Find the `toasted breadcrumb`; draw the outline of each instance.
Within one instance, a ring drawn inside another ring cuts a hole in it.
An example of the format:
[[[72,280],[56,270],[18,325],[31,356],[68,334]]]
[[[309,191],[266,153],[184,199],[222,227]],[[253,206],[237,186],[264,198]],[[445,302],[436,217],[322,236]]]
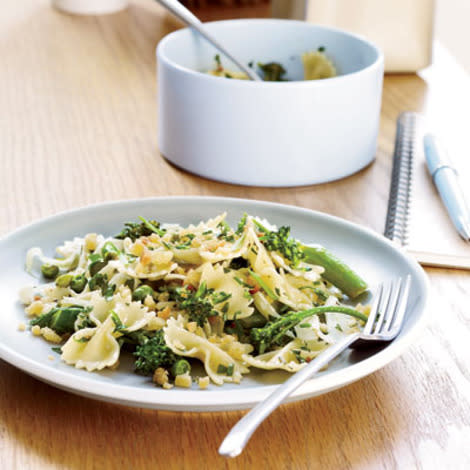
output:
[[[198,379],[198,384],[200,389],[203,390],[207,388],[210,382],[210,380],[208,376],[204,377],[202,377]]]
[[[49,342],[55,343],[57,344],[62,342],[62,338],[55,331],[48,327],[44,327],[40,329],[40,332],[44,339],[45,339]]]
[[[161,368],[157,368],[154,372],[153,378],[153,382],[159,385],[164,386],[164,384],[169,383],[168,375],[168,371],[166,369],[159,367]]]
[[[53,361],[54,361],[55,358],[53,357],[55,356],[49,355],[48,356],[48,360]]]
[[[145,248],[143,251],[143,252],[140,257],[140,262],[142,266],[146,266],[146,265],[150,264],[150,263],[152,259],[150,251]]]
[[[192,384],[192,379],[188,372],[184,374],[178,375],[175,378],[175,386],[180,387],[186,388],[190,388]]]
[[[32,316],[41,314],[44,306],[42,302],[38,300],[37,300],[33,302],[24,310],[27,314]]]
[[[159,312],[158,313],[158,317],[166,320],[167,319],[170,317],[171,311],[170,307],[168,305],[165,309]]]
[[[34,325],[31,329],[32,334],[36,336],[41,336],[41,329],[39,325]]]

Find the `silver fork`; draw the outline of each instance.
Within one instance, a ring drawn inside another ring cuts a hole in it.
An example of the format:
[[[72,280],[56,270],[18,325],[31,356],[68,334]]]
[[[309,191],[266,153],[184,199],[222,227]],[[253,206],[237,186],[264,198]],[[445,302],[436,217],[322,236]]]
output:
[[[306,366],[296,373],[264,400],[257,405],[240,420],[230,431],[219,448],[219,454],[228,457],[235,457],[241,453],[251,436],[264,419],[278,407],[286,397],[292,393],[302,384],[349,346],[358,340],[370,342],[384,342],[393,340],[401,330],[405,314],[410,288],[411,278],[408,274],[405,280],[399,278],[388,283],[380,284],[375,295],[368,320],[362,332],[358,332],[347,336],[325,350]]]

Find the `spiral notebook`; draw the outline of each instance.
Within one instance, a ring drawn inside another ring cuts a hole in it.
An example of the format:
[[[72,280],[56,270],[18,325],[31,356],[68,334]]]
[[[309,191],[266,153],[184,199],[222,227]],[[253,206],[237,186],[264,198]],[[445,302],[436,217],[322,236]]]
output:
[[[400,245],[422,265],[431,266],[470,269],[470,244],[461,239],[454,227],[448,215],[429,174],[424,157],[423,140],[425,124],[421,116],[416,113],[406,112],[400,115],[397,122],[397,132],[395,142],[392,176],[385,230],[385,236]]]

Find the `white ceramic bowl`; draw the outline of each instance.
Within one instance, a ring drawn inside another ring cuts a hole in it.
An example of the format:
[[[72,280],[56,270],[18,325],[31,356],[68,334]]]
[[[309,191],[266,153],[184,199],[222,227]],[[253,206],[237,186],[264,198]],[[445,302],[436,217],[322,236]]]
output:
[[[281,62],[288,71],[289,82],[256,82],[215,77],[203,73],[214,67],[215,48],[193,31],[185,29],[174,32],[165,37],[157,46],[159,143],[161,153],[172,163],[189,171],[213,179],[237,184],[265,186],[288,186],[321,183],[347,176],[366,166],[374,159],[378,132],[383,75],[383,56],[376,46],[358,36],[339,30],[296,21],[271,19],[216,21],[205,25],[209,31],[245,62]],[[317,49],[322,45],[338,69],[339,76],[325,80],[302,81],[301,53]],[[222,58],[224,66],[234,69],[228,61]]]

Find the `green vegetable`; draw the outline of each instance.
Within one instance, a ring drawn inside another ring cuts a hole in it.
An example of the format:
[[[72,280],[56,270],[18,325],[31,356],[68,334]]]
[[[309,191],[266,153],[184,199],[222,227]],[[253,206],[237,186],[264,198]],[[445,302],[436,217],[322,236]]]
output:
[[[329,295],[329,294],[322,289],[318,287],[310,286],[303,286],[299,287],[299,290],[303,290],[307,289],[311,290],[315,293],[319,300],[323,301],[324,302],[328,299]]]
[[[179,359],[172,365],[171,369],[171,373],[175,378],[177,375],[181,375],[186,373],[190,373],[191,369],[190,363],[187,360],[183,359]]]
[[[270,298],[274,300],[278,300],[279,296],[274,293],[269,287],[262,279],[260,276],[251,270],[248,271],[250,275],[259,285],[266,293]]]
[[[110,301],[113,296],[116,289],[116,285],[114,284],[109,284],[103,289],[102,287],[102,293],[105,299],[105,300]]]
[[[304,261],[310,264],[322,266],[325,270],[321,276],[334,285],[351,298],[355,298],[364,292],[368,287],[367,283],[347,265],[323,247],[315,246],[307,246],[301,245],[301,249],[304,256]]]
[[[55,281],[56,285],[59,287],[60,287],[64,288],[69,286],[73,277],[71,274],[64,274],[62,275],[57,277]]]
[[[211,300],[214,290],[207,288],[206,282],[202,282],[196,292],[186,287],[175,289],[173,296],[174,295],[178,308],[186,311],[189,317],[190,321],[195,321],[201,328],[209,317],[218,315],[217,311],[215,311]]]
[[[282,317],[271,322],[262,328],[253,328],[250,333],[251,339],[256,346],[260,354],[264,353],[270,346],[281,346],[285,341],[285,334],[299,324],[305,319],[310,317],[316,315],[332,312],[342,313],[356,318],[364,322],[367,322],[367,316],[356,310],[348,307],[336,306],[323,306],[297,312],[291,312],[286,314]]]
[[[137,345],[134,355],[137,358],[134,365],[136,372],[146,375],[152,375],[156,369],[160,367],[167,368],[171,368],[176,361],[176,357],[169,347],[165,343],[163,329],[156,332],[155,336],[149,339],[141,345]]]
[[[130,222],[126,223],[124,229],[114,238],[121,239],[129,238],[133,241],[143,236],[148,236],[154,233],[164,234],[164,230],[159,228],[160,224],[156,221],[148,221],[142,218],[141,219],[145,220],[141,223]],[[158,230],[158,232],[155,231]]]
[[[77,293],[81,293],[85,288],[87,283],[87,279],[85,275],[83,274],[78,274],[71,279],[70,283],[70,287],[73,291]]]
[[[290,237],[290,227],[282,226],[277,232],[268,230],[268,229],[255,219],[252,219],[254,223],[263,234],[259,239],[269,251],[276,251],[280,253],[288,260],[289,260],[294,267],[304,258],[300,243],[294,239]]]
[[[164,229],[159,229],[160,225],[158,222],[152,221],[147,221],[144,217],[140,216],[139,217],[139,218],[147,229],[154,233],[159,234],[157,235],[162,236],[166,233]]]
[[[88,283],[90,290],[94,290],[101,289],[103,294],[103,296],[108,286],[107,278],[107,274],[97,273],[90,279]]]
[[[79,306],[69,306],[67,307],[57,307],[46,313],[41,315],[35,319],[31,320],[30,325],[33,326],[37,325],[41,327],[48,327],[55,331],[57,334],[62,335],[68,333],[72,334],[75,330],[74,325],[77,318],[80,313],[88,313],[92,309]]]
[[[234,232],[238,235],[241,235],[243,232],[246,225],[248,215],[246,214],[248,213],[244,213],[240,221],[237,226],[236,232]]]
[[[133,293],[132,296],[132,300],[137,301],[144,302],[147,296],[151,296],[151,297],[155,296],[155,291],[150,286],[146,285],[142,285],[138,287],[137,287]]]
[[[249,265],[248,261],[242,257],[236,257],[238,258],[233,258],[230,262],[229,267],[230,269],[237,270],[248,267]]]
[[[256,310],[253,314],[248,317],[239,320],[245,329],[246,328],[262,327],[266,325],[267,321],[265,317],[260,313]]]
[[[86,328],[92,328],[96,326],[96,324],[91,320],[89,315],[89,311],[82,311],[84,312],[79,312],[76,320],[74,324],[75,331],[76,330],[78,330]]]
[[[119,256],[121,252],[120,251],[112,242],[108,241],[103,246],[101,252],[104,261],[108,261],[112,259],[117,259]]]
[[[111,310],[110,313],[111,318],[113,322],[115,325],[115,330],[113,331],[121,332],[121,331],[126,329],[126,327],[122,322],[120,318],[117,313],[113,310]]]
[[[92,261],[88,268],[91,276],[93,276],[95,275],[102,269],[107,265],[107,261],[105,261],[100,258],[98,260]]]
[[[43,264],[41,267],[41,272],[44,277],[48,279],[55,279],[59,272],[59,268],[55,265],[47,264]]]
[[[234,364],[230,364],[229,366],[224,366],[223,364],[219,364],[217,371],[217,373],[222,374],[224,374],[228,376],[232,376],[234,371]]]
[[[262,71],[264,75],[263,78],[264,81],[284,81],[283,76],[287,72],[281,64],[274,62],[264,64],[258,62],[258,66]]]

